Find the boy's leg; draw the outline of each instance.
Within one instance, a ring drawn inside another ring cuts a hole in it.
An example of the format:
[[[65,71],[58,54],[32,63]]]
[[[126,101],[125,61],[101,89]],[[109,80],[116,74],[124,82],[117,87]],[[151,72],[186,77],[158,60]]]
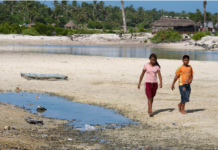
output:
[[[182,103],[180,102],[178,105],[178,109],[180,113],[182,109]]]
[[[185,111],[185,103],[181,103],[181,109],[182,107],[181,112],[183,114],[187,114]]]

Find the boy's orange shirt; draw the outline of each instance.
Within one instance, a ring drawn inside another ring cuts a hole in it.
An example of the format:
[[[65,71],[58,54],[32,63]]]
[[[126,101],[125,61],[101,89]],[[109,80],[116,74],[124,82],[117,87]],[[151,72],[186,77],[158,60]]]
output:
[[[180,66],[179,66],[176,72],[176,75],[179,76],[179,83],[178,81],[179,86],[181,86],[185,84],[188,84],[189,79],[190,79],[193,74],[193,70],[191,66],[187,66],[187,67],[183,65],[182,65]]]

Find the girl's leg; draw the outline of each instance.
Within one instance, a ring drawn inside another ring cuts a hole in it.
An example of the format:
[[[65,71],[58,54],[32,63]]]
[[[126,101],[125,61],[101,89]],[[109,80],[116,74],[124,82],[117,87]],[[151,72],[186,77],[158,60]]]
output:
[[[181,106],[182,110],[181,108],[181,113],[183,114],[187,114],[185,111],[185,103],[182,103]]]
[[[153,113],[152,110],[153,98],[149,98],[148,101],[148,111],[149,115]]]

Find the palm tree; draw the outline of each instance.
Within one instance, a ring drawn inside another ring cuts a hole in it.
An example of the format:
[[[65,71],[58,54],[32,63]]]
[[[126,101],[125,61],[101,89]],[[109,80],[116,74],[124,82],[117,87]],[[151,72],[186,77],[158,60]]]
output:
[[[95,16],[94,10],[96,9],[97,0],[94,0],[93,3],[93,16]]]
[[[80,8],[77,13],[76,19],[77,21],[77,25],[79,28],[79,23],[80,23],[85,20],[86,20],[87,16],[85,10],[82,8]]]
[[[204,31],[207,31],[208,30],[206,24],[207,20],[206,19],[206,7],[207,3],[206,0],[204,0],[203,4],[204,6]]]
[[[124,4],[123,0],[121,0],[122,8],[122,13],[123,19],[124,33],[127,33],[126,21],[125,16],[124,8]]]

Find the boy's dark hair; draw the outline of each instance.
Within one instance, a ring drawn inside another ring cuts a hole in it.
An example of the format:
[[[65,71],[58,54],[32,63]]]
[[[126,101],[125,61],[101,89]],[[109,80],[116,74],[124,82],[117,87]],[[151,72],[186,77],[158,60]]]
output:
[[[157,58],[156,54],[152,53],[149,58],[150,60],[153,56],[156,60],[156,65],[160,67],[161,68],[158,62],[157,63]]]
[[[190,58],[188,55],[184,55],[183,58],[183,60],[187,58],[187,59],[191,59]]]

